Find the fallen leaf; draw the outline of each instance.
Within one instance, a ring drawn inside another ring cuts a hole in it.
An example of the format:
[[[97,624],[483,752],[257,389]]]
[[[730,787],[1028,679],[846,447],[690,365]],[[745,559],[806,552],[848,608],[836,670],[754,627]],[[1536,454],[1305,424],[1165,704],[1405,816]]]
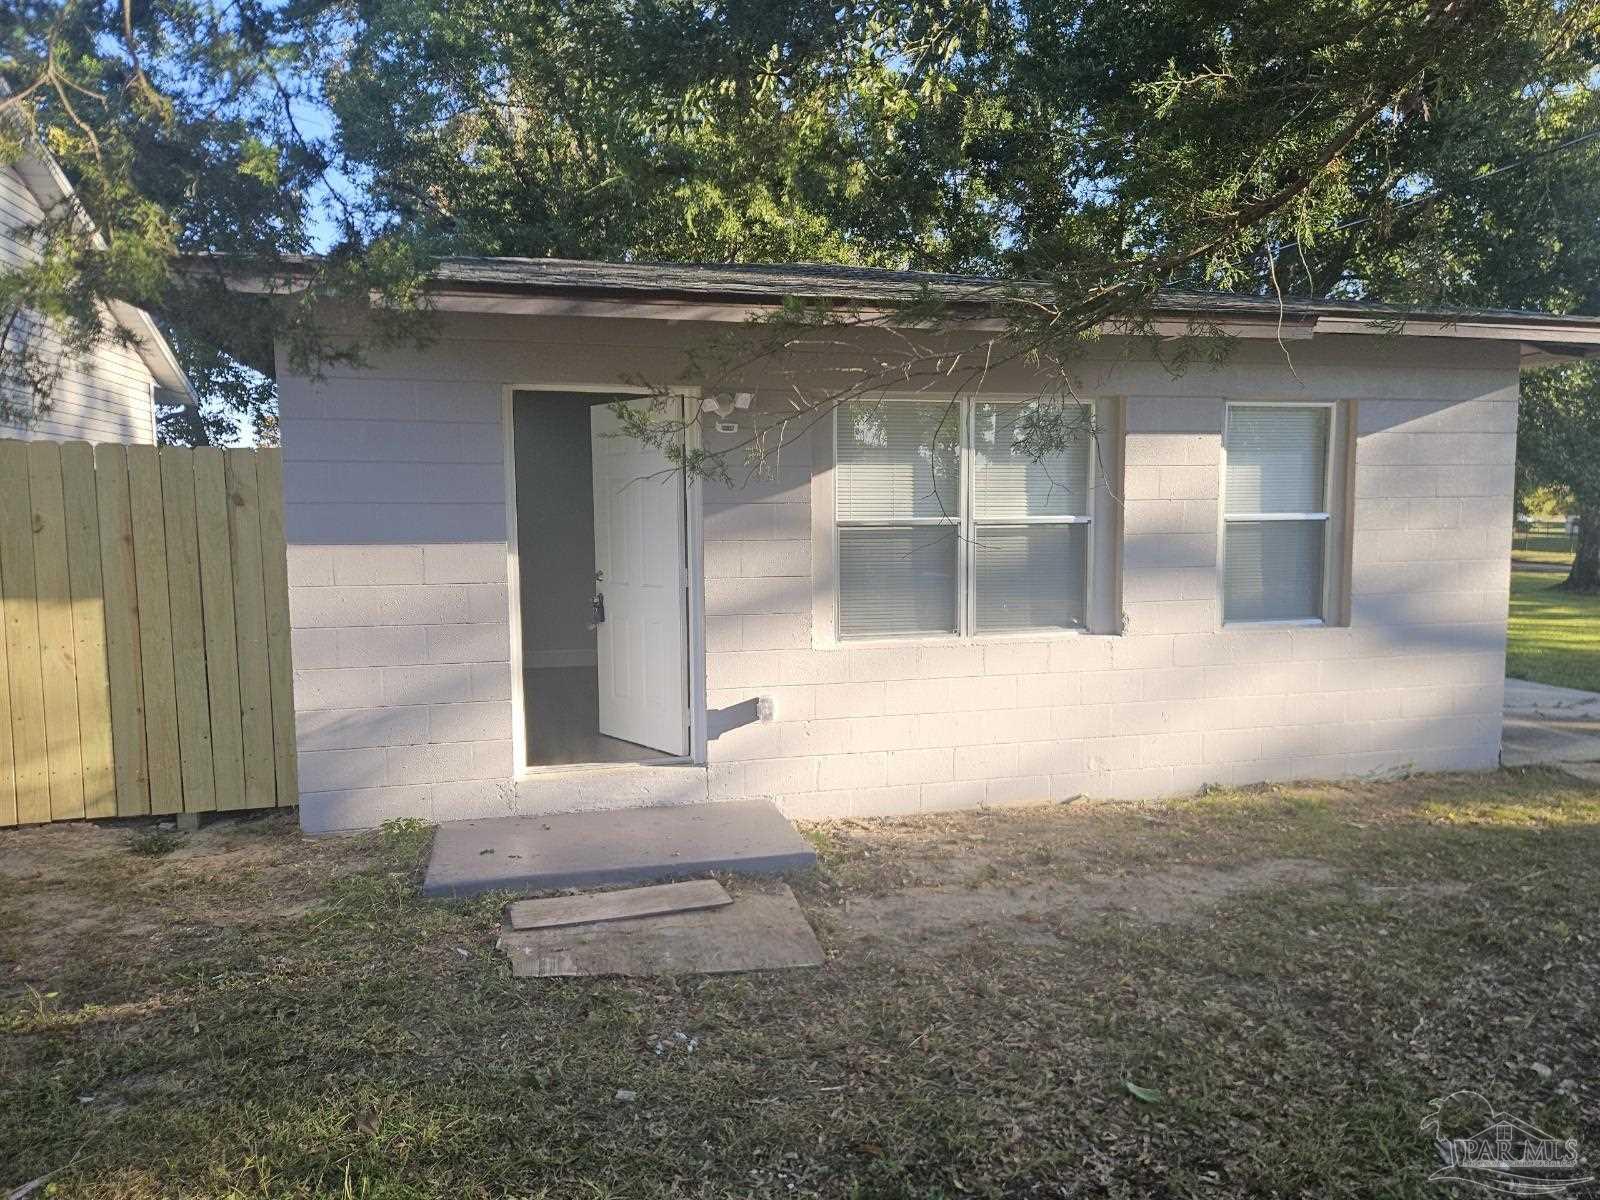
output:
[[[1159,1103],[1163,1097],[1160,1091],[1138,1085],[1128,1080],[1124,1080],[1124,1087],[1135,1098],[1143,1102],[1152,1104]]]

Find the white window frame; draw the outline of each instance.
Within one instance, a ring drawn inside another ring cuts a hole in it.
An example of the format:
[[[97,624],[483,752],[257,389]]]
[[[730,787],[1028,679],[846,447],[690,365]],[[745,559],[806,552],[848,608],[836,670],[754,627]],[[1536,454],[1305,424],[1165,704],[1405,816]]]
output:
[[[830,545],[834,567],[832,580],[833,638],[838,644],[852,646],[909,641],[987,640],[1087,634],[1094,593],[1094,541],[1095,497],[1098,485],[1098,456],[1091,436],[1086,484],[1086,515],[1021,517],[981,522],[985,527],[999,529],[1041,525],[1081,524],[1087,527],[1085,541],[1084,622],[1077,626],[1044,626],[984,632],[975,629],[976,573],[972,548],[979,523],[973,511],[972,481],[976,465],[975,410],[979,404],[1022,405],[1039,400],[1036,396],[1006,394],[946,400],[924,396],[892,396],[864,401],[870,403],[944,403],[958,410],[958,491],[956,516],[867,520],[843,520],[838,514],[838,486],[832,488],[832,510],[830,514]],[[837,565],[840,561],[839,536],[840,528],[893,529],[918,527],[954,527],[956,531],[956,629],[858,638],[845,638],[838,633],[841,602]],[[831,423],[831,462],[838,467],[838,429],[840,405],[835,407]],[[1094,417],[1095,405],[1089,400],[1082,403]]]
[[[1340,438],[1338,404],[1334,401],[1228,401],[1225,405],[1221,452],[1218,556],[1217,561],[1217,597],[1219,621],[1226,628],[1253,626],[1293,626],[1308,627],[1329,625],[1331,569],[1333,551],[1332,489],[1334,480],[1334,454]],[[1231,512],[1228,508],[1227,480],[1228,470],[1228,445],[1232,411],[1238,408],[1303,409],[1321,409],[1328,412],[1328,425],[1323,472],[1322,511],[1302,513]],[[1319,589],[1319,615],[1307,618],[1226,619],[1225,581],[1228,525],[1232,523],[1280,521],[1315,521],[1323,522],[1321,585]]]

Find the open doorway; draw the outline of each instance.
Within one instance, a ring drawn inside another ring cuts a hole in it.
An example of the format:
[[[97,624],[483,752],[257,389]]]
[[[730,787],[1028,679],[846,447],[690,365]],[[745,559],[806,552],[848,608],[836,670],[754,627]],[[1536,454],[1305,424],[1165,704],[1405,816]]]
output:
[[[683,757],[689,753],[686,532],[684,480],[660,452],[620,433],[620,420],[610,406],[627,397],[599,392],[516,390],[511,405],[525,759],[523,767],[656,761]]]

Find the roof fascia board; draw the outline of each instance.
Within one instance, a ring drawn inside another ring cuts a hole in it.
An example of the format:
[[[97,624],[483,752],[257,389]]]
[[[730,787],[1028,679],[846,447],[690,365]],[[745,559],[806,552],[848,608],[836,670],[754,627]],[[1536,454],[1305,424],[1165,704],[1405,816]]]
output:
[[[1461,320],[1457,321],[1396,317],[1391,323],[1379,317],[1324,315],[1316,318],[1316,332],[1323,333],[1412,336],[1495,340],[1532,341],[1576,345],[1600,345],[1600,327],[1573,326],[1558,322]]]
[[[740,322],[771,313],[777,306],[772,304],[640,299],[605,299],[489,292],[430,291],[428,295],[429,303],[438,311],[507,315],[629,318],[693,322]]]
[[[198,403],[198,396],[179,363],[166,338],[155,324],[152,317],[142,309],[120,302],[114,302],[110,306],[114,319],[133,336],[138,353],[158,385],[182,396],[184,405],[191,406]]]
[[[1305,340],[1324,333],[1516,341],[1538,346],[1534,356],[1551,361],[1550,355],[1583,356],[1580,346],[1600,346],[1600,325],[1572,324],[1555,319],[1455,320],[1436,317],[1306,311],[1303,307],[1259,315],[1209,310],[1202,304],[1174,308],[1157,306],[1155,314],[1141,330],[1163,338],[1186,336],[1198,320],[1230,336],[1250,339]],[[492,285],[460,286],[440,285],[429,290],[429,301],[437,311],[517,316],[592,317],[734,324],[770,314],[781,305],[779,300],[709,295],[703,298],[642,294],[626,295],[506,288]],[[291,271],[282,277],[231,276],[227,286],[249,294],[284,295],[304,291],[305,283]],[[979,317],[962,321],[959,328],[976,332],[1003,332],[1009,324],[999,318]],[[866,319],[893,317],[893,307],[865,305],[852,309]],[[1110,321],[1099,330],[1106,336],[1129,335],[1128,325]]]
[[[428,297],[436,311],[521,316],[592,317],[718,323],[738,323],[770,314],[780,307],[777,303],[731,303],[671,299],[605,299],[479,291],[435,290]],[[1244,338],[1303,340],[1313,336],[1312,320],[1298,315],[1285,318],[1281,324],[1274,319],[1256,320],[1238,316],[1223,316],[1207,322],[1226,334]],[[1184,336],[1192,332],[1191,318],[1157,317],[1143,330],[1164,338]],[[1010,324],[996,318],[978,318],[957,322],[953,328],[975,332],[1005,332]],[[893,318],[893,308],[864,307],[853,310],[866,320]],[[1111,322],[1100,329],[1107,336],[1127,335],[1130,331],[1126,326]],[[271,287],[254,280],[250,291],[270,291]]]

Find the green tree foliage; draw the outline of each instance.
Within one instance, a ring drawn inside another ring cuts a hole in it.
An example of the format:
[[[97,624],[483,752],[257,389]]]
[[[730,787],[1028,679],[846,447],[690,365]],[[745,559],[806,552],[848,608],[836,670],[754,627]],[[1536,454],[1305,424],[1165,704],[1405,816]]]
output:
[[[283,347],[299,364],[360,355],[363,346],[333,342],[323,302],[382,296],[374,338],[426,336],[421,280],[432,255],[465,253],[720,261],[799,260],[986,272],[1044,283],[1044,290],[993,292],[1018,351],[1063,358],[1110,318],[1137,332],[1154,290],[1163,284],[1409,297],[1434,244],[1470,221],[1412,201],[1430,190],[1481,195],[1485,165],[1548,143],[1550,96],[1584,109],[1595,64],[1595,0],[802,0],[708,4],[683,0],[229,0],[132,0],[96,6],[73,0],[23,0],[15,28],[0,35],[0,68],[15,90],[5,109],[63,160],[108,251],[63,224],[47,230],[50,266],[0,274],[0,311],[41,311],[74,329],[81,346],[107,335],[100,301],[120,297],[156,311],[230,410],[268,415],[258,387],[214,358],[216,346]],[[300,291],[271,304],[241,300],[173,265],[175,254],[233,254],[233,267],[274,281],[292,264]],[[313,268],[285,261],[311,246],[318,209],[335,230],[335,252]],[[1469,299],[1470,253],[1436,294]],[[926,302],[893,317],[902,323],[938,315]],[[1039,423],[1039,449],[1065,429]],[[0,371],[19,356],[0,345]]]
[[[1411,132],[1420,140],[1406,155],[1414,171],[1405,184],[1353,218],[1361,223],[1323,235],[1305,257],[1286,253],[1283,274],[1291,287],[1313,280],[1322,289],[1436,304],[1518,308],[1600,316],[1600,223],[1594,198],[1600,197],[1600,96],[1587,81],[1555,75],[1513,94],[1472,81],[1464,94],[1472,102],[1443,109]],[[1518,451],[1518,493],[1553,487],[1572,497],[1585,529],[1567,586],[1586,592],[1600,588],[1600,376],[1592,364],[1526,371],[1520,412]],[[1570,42],[1575,63],[1596,55],[1593,27]]]
[[[938,243],[977,207],[967,195],[950,198],[951,220],[942,219],[927,173],[939,167],[899,141],[942,84],[940,72],[959,43],[960,16],[937,17],[931,9],[803,3],[708,6],[683,3],[620,4],[610,0],[508,5],[479,0],[447,5],[379,0],[330,9],[323,20],[348,31],[351,53],[323,67],[344,151],[366,171],[375,204],[440,249],[483,254],[718,261],[831,261],[893,265],[936,256]]]
[[[59,164],[77,191],[73,201],[53,206],[39,223],[15,229],[39,247],[39,261],[0,267],[0,415],[25,420],[47,405],[56,374],[65,359],[107,340],[127,340],[106,306],[123,300],[155,314],[207,402],[205,411],[164,417],[163,433],[182,440],[213,439],[249,426],[257,437],[271,438],[275,428],[270,371],[275,336],[304,364],[355,356],[358,347],[332,341],[305,301],[265,304],[224,287],[219,276],[177,270],[184,255],[227,255],[264,279],[274,279],[287,257],[309,251],[315,217],[338,196],[336,159],[323,141],[306,136],[301,125],[316,108],[316,82],[302,73],[310,30],[288,6],[253,2],[216,4],[208,0],[133,0],[96,4],[72,0],[22,0],[8,8],[0,38],[0,165],[43,152]],[[408,250],[384,242],[381,225],[355,206],[341,209],[335,256],[312,273],[317,295],[366,297],[369,282],[403,297],[415,272]],[[33,337],[43,319],[56,330],[60,343]]]
[[[1321,230],[1368,208],[1399,203],[1423,174],[1453,183],[1440,164],[1482,154],[1486,138],[1520,149],[1540,91],[1587,80],[1593,15],[1561,2],[1246,2],[1223,6],[1191,0],[706,5],[588,0],[549,6],[366,0],[326,10],[325,21],[347,34],[324,71],[346,154],[363,166],[378,205],[456,252],[719,261],[816,260],[1052,277],[1088,294],[1124,279],[1257,286],[1268,239],[1313,241]]]
[[[1560,487],[1570,494],[1581,525],[1574,565],[1563,586],[1577,592],[1600,593],[1600,366],[1587,362],[1531,372],[1524,381],[1519,427],[1519,483],[1529,487]]]

